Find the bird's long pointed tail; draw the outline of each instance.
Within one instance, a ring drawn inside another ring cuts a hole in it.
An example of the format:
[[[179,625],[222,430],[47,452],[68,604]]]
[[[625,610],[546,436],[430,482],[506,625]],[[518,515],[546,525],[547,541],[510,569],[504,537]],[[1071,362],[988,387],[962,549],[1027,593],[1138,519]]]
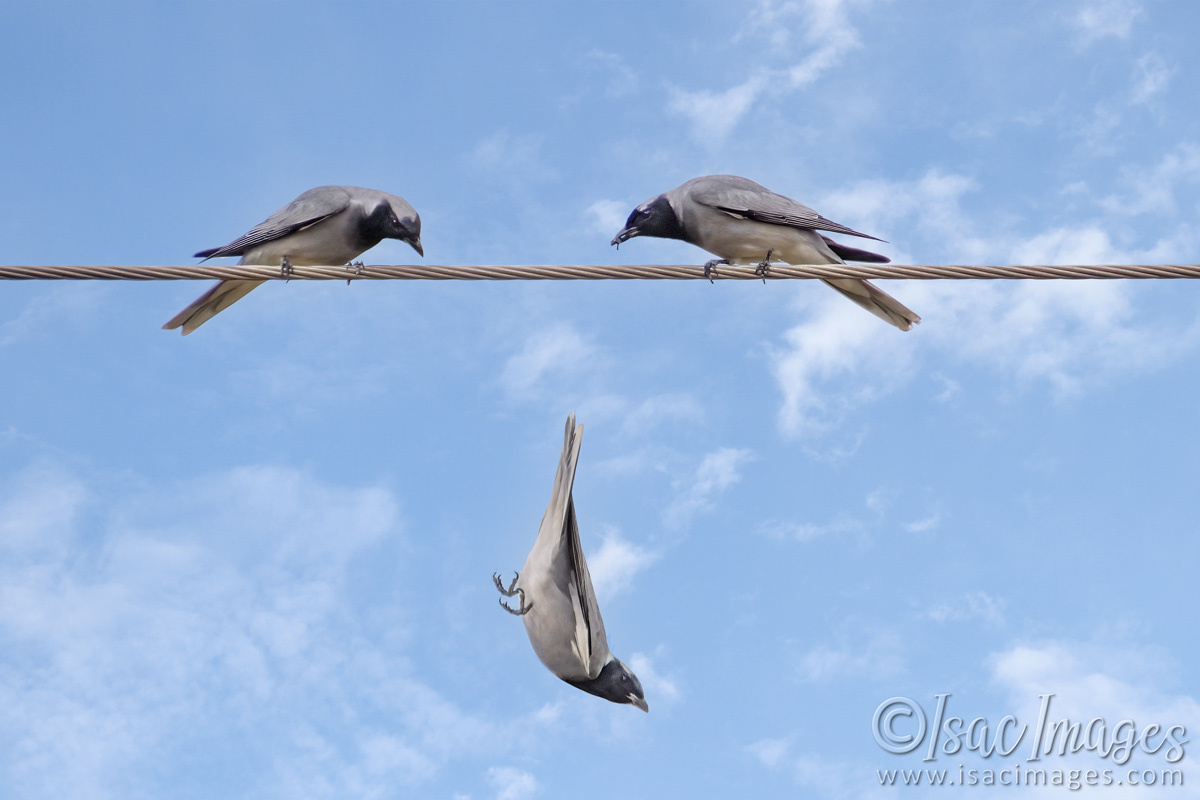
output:
[[[911,330],[913,326],[920,323],[921,319],[918,315],[881,289],[866,280],[847,278],[823,279],[824,282],[861,307],[903,331]]]
[[[171,330],[182,327],[181,335],[186,335],[246,295],[264,282],[257,280],[221,280],[163,325],[163,330]]]

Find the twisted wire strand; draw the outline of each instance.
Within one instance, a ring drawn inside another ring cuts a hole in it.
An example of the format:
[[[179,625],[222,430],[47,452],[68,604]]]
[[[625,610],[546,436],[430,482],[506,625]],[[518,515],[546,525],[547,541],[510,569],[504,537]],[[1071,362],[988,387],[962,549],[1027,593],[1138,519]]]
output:
[[[198,265],[186,266],[88,266],[0,265],[0,280],[188,280],[223,279],[276,280],[522,280],[758,280],[763,278],[755,266],[717,266],[706,276],[702,265],[432,265],[294,266],[286,274],[277,266],[233,265]],[[1200,278],[1200,265],[871,265],[845,264],[799,265],[772,264],[765,276],[766,280],[836,278],[937,280],[942,279],[1164,279]]]

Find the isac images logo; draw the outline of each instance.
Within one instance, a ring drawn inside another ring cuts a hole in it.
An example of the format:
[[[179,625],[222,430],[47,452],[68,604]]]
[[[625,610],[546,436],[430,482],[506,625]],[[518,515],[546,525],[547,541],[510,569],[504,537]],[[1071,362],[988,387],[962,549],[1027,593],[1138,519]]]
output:
[[[1184,725],[1151,723],[1140,726],[1131,719],[1123,719],[1111,726],[1100,716],[1085,722],[1072,722],[1069,718],[1054,719],[1050,711],[1054,694],[1041,694],[1037,721],[1032,727],[1007,714],[994,725],[983,717],[965,718],[950,713],[950,694],[935,694],[936,706],[931,721],[920,704],[906,697],[893,697],[878,705],[872,720],[872,734],[878,746],[889,753],[900,755],[921,752],[924,766],[918,769],[876,769],[880,785],[939,786],[1054,786],[1076,791],[1088,786],[1146,786],[1181,787],[1185,781],[1181,763],[1189,740]],[[964,761],[971,754],[985,761],[979,768],[960,763],[947,768],[936,764],[941,756],[956,756]],[[1072,768],[1059,757],[1088,758],[1091,768]],[[1137,752],[1154,758],[1154,765],[1129,763]]]

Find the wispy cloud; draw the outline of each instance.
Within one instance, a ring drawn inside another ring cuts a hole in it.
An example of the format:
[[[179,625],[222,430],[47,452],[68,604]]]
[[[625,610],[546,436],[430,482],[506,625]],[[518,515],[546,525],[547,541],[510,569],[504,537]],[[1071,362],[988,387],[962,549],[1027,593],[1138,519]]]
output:
[[[19,666],[34,682],[0,681],[0,739],[19,744],[0,753],[0,766],[12,791],[33,796],[102,797],[137,793],[136,775],[150,761],[203,770],[229,748],[253,747],[279,769],[272,778],[278,796],[311,796],[314,785],[334,794],[372,795],[390,787],[425,782],[452,758],[491,749],[496,726],[465,713],[422,682],[402,651],[375,627],[393,631],[403,625],[399,608],[354,609],[346,595],[350,567],[401,532],[397,499],[384,488],[331,486],[295,470],[252,465],[110,498],[64,469],[32,468],[5,487],[0,502],[0,635],[6,643],[0,671]],[[386,731],[371,722],[385,715]],[[70,548],[46,544],[66,540]],[[341,709],[330,717],[319,709]]]
[[[1168,67],[1162,57],[1155,53],[1147,53],[1136,62],[1134,76],[1134,87],[1132,95],[1132,103],[1137,104],[1145,103],[1166,90],[1174,70]]]
[[[1037,719],[1041,693],[1052,693],[1050,721],[1069,718],[1073,721],[1085,721],[1098,717],[1113,721],[1131,718],[1141,727],[1154,722],[1165,729],[1174,724],[1183,725],[1189,732],[1200,728],[1200,698],[1190,694],[1174,694],[1162,690],[1163,670],[1170,659],[1153,649],[1126,642],[1089,642],[1061,639],[1020,643],[993,655],[989,660],[992,681],[1008,693],[1012,712],[1022,719]]]
[[[1184,143],[1164,155],[1157,164],[1148,168],[1140,165],[1126,168],[1123,172],[1123,182],[1127,188],[1124,194],[1115,194],[1105,197],[1102,202],[1103,207],[1112,212],[1124,215],[1133,215],[1151,213],[1168,215],[1176,210],[1175,192],[1179,184],[1200,182],[1200,146],[1193,143]]]
[[[80,285],[55,286],[44,293],[34,296],[15,316],[0,323],[0,348],[28,342],[50,328],[60,329],[65,327],[84,326],[92,322],[97,309],[101,308],[102,298],[95,289]]]
[[[597,49],[592,49],[585,57],[588,64],[606,76],[604,87],[605,95],[611,98],[621,98],[629,95],[636,91],[639,85],[639,77],[635,70],[618,54]]]
[[[871,529],[876,528],[885,520],[885,513],[888,503],[888,492],[878,489],[868,494],[864,500],[863,506],[871,514],[861,517],[846,513],[839,514],[831,522],[819,523],[769,520],[760,525],[760,532],[773,539],[809,542],[826,537],[853,534],[864,535]]]
[[[737,85],[721,91],[672,89],[667,111],[687,117],[692,125],[692,132],[696,139],[713,148],[722,144],[767,86],[771,78],[771,74],[760,74],[751,77]]]
[[[937,529],[941,522],[940,514],[936,513],[904,525],[905,530],[914,533],[923,533]]]
[[[798,784],[825,798],[868,798],[884,795],[877,789],[873,790],[861,780],[861,775],[869,773],[869,767],[865,764],[834,760],[807,753],[792,753],[793,743],[790,738],[766,738],[747,746],[744,750],[765,767],[790,771]]]
[[[507,130],[499,130],[476,144],[469,157],[472,167],[487,174],[504,176],[519,175],[521,184],[553,177],[555,174],[543,152],[543,144],[540,136],[533,134],[515,134]]]
[[[1083,44],[1088,45],[1105,38],[1114,38],[1123,39],[1129,36],[1135,22],[1143,13],[1142,4],[1137,0],[1085,0],[1080,6],[1072,21],[1080,34]]]
[[[928,618],[937,622],[957,622],[979,620],[992,624],[1000,624],[1004,621],[1003,612],[1003,600],[993,597],[982,591],[976,591],[953,600],[935,605],[925,613]]]
[[[746,747],[746,750],[765,766],[773,767],[785,757],[790,747],[790,743],[787,739],[779,738],[766,738],[758,741]]]
[[[705,456],[693,476],[684,483],[679,494],[667,509],[664,516],[665,524],[673,529],[687,524],[695,514],[711,510],[714,506],[715,498],[741,480],[740,467],[752,458],[749,449],[722,448]]]
[[[647,398],[627,413],[623,427],[624,432],[634,434],[653,429],[669,420],[696,423],[702,421],[704,417],[703,409],[691,394],[681,393],[666,393]]]
[[[694,137],[707,146],[715,148],[722,144],[758,100],[764,96],[782,96],[809,85],[840,63],[846,53],[860,46],[857,31],[848,20],[845,0],[808,0],[808,2],[761,2],[734,40],[765,38],[772,49],[778,51],[789,41],[794,32],[799,31],[806,57],[787,68],[761,68],[736,85],[722,90],[672,88],[667,110],[690,119]]]
[[[587,557],[588,568],[598,597],[604,599],[614,597],[629,588],[635,575],[656,561],[660,554],[629,542],[622,538],[617,531],[610,529],[603,535],[600,549]]]
[[[796,664],[798,676],[806,682],[819,682],[866,677],[874,678],[891,676],[899,672],[903,664],[902,654],[903,648],[900,638],[893,633],[844,631],[839,634],[837,643],[816,645],[800,655]]]
[[[669,676],[660,674],[655,667],[654,661],[650,656],[640,653],[634,653],[629,660],[629,666],[638,677],[647,695],[648,702],[653,698],[655,702],[673,703],[679,700],[680,692],[674,679]]]
[[[593,233],[598,233],[611,236],[616,234],[623,226],[631,210],[627,203],[611,200],[599,200],[587,208],[586,213],[592,222],[590,229]]]
[[[1070,395],[1121,375],[1157,369],[1195,348],[1200,334],[1200,319],[1181,324],[1139,315],[1133,303],[1134,287],[1120,282],[1019,281],[986,283],[907,283],[893,292],[925,317],[925,325],[903,336],[819,287],[800,287],[796,306],[807,318],[783,334],[781,344],[771,350],[771,366],[784,397],[779,416],[781,430],[797,438],[816,437],[838,425],[848,409],[879,401],[912,378],[925,351],[936,351],[941,359],[990,368],[1025,382],[1044,382],[1058,396]],[[1002,230],[985,232],[961,207],[962,198],[976,185],[964,177],[933,171],[913,182],[867,181],[829,198],[820,205],[829,215],[877,221],[876,230],[903,225],[911,242],[929,241],[931,255],[950,254],[951,263],[1077,264],[1098,263],[1152,263],[1176,247],[1167,240],[1152,242],[1137,251],[1119,247],[1098,223],[1049,228],[1025,236]],[[1105,208],[1124,213],[1172,206],[1172,185],[1200,178],[1200,150],[1188,144],[1165,156],[1143,181],[1134,172],[1127,195],[1105,199]]]
[[[490,767],[487,774],[489,783],[497,790],[496,800],[523,800],[534,796],[540,791],[540,786],[536,779],[531,773],[512,767]]]
[[[71,542],[78,516],[82,511],[89,494],[82,481],[69,472],[49,464],[28,468],[17,475],[12,483],[0,497],[0,553],[33,558],[62,557]]]
[[[833,521],[825,524],[803,523],[786,523],[773,520],[763,524],[761,529],[764,534],[775,539],[789,539],[801,542],[810,542],[824,537],[841,535],[860,531],[864,528],[864,524],[861,520],[848,516],[841,516]]]
[[[595,351],[594,346],[569,323],[556,323],[531,334],[526,339],[520,351],[508,359],[501,374],[501,384],[511,397],[525,399],[542,389],[546,380],[555,373],[574,374],[586,368],[587,360]]]

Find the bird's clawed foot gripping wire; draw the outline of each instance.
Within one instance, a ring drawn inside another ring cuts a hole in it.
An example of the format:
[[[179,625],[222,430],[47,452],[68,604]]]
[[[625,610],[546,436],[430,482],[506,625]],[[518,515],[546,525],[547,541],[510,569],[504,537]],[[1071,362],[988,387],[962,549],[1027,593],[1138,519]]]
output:
[[[286,255],[281,258],[281,278],[290,279],[290,277],[293,273],[292,265],[289,258]]]
[[[762,278],[764,284],[767,283],[765,279],[769,272],[770,266],[770,260],[773,250],[768,250],[764,259],[757,264],[755,272],[756,275]]]
[[[347,264],[347,267],[353,270],[355,277],[361,276],[362,273],[365,266],[364,262],[360,259]],[[350,285],[352,279],[347,277],[347,285]]]
[[[714,283],[713,276],[715,273],[717,265],[727,265],[729,262],[725,259],[712,259],[705,263],[704,268],[704,276],[710,280],[710,283]]]
[[[493,578],[494,583],[498,591],[507,597],[511,597],[515,595],[519,597],[519,608],[515,611],[502,599],[497,600],[505,610],[514,615],[523,616],[529,612],[533,607],[533,603],[526,604],[525,597],[523,589],[517,588],[516,585],[519,578],[519,573],[514,573],[514,577],[506,590],[498,573],[494,573]]]

